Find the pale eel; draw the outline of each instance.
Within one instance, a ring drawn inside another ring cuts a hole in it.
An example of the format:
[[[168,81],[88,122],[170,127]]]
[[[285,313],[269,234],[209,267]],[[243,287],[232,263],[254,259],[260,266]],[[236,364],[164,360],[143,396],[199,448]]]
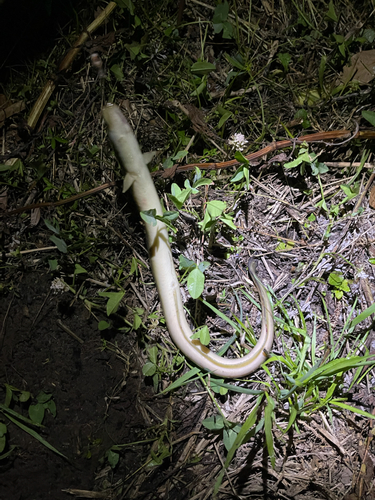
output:
[[[173,341],[180,350],[195,364],[217,376],[228,378],[240,378],[246,376],[257,369],[267,358],[272,346],[274,334],[274,323],[271,305],[265,288],[257,276],[255,270],[256,266],[254,261],[249,262],[249,273],[260,295],[262,314],[262,325],[259,340],[251,352],[242,357],[231,359],[221,357],[202,344],[199,340],[191,340],[193,333],[188,324],[185,315],[178,281],[169,244],[167,226],[162,222],[158,220],[156,225],[145,224],[148,248],[152,271],[159,295],[168,330]],[[134,134],[128,122],[117,105],[107,104],[103,110],[103,116],[108,128],[109,137],[126,172],[124,180],[124,192],[132,187],[133,196],[140,212],[155,209],[158,215],[163,215],[161,204],[151,176]]]

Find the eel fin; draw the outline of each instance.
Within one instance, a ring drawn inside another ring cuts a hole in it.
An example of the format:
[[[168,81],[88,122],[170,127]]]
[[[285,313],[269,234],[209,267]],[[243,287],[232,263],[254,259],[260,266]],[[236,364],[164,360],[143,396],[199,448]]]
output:
[[[127,173],[124,178],[123,183],[123,193],[125,193],[132,185],[135,179],[134,176],[128,173]]]

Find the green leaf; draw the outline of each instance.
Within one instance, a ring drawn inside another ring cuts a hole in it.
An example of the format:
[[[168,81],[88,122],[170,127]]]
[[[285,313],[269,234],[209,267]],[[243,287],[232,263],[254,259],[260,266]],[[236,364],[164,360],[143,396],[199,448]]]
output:
[[[326,66],[327,58],[326,54],[325,56],[324,54],[321,58],[319,69],[319,84],[322,89],[324,82],[324,74]]]
[[[54,271],[57,270],[58,265],[58,261],[55,259],[52,259],[48,260],[48,262],[50,271]]]
[[[3,437],[7,432],[7,427],[4,423],[0,422],[0,437]]]
[[[171,384],[165,389],[158,394],[163,394],[169,392],[182,386],[186,384],[190,379],[194,377],[199,373],[201,372],[201,368],[193,368],[180,377],[174,382]]]
[[[55,448],[51,445],[35,431],[32,429],[23,424],[9,415],[8,414],[8,418],[19,427],[33,437],[39,441],[39,442],[52,451],[67,460],[69,460],[65,455],[60,452]]]
[[[270,458],[272,467],[275,468],[275,457],[274,444],[272,430],[272,419],[273,413],[275,406],[275,402],[266,392],[267,401],[267,405],[264,411],[264,426],[266,441],[267,449],[269,457]]]
[[[191,296],[193,299],[197,299],[202,293],[204,289],[204,274],[197,268],[192,271],[189,274],[187,281],[187,285],[188,291]]]
[[[355,318],[351,321],[348,327],[349,331],[353,328],[358,324],[368,318],[370,315],[375,314],[375,303],[374,303]]]
[[[29,400],[30,396],[30,392],[28,391],[21,391],[19,397],[19,401],[21,402],[25,402]]]
[[[205,75],[216,69],[216,67],[214,64],[204,61],[198,61],[191,66],[191,72],[194,74],[201,75]]]
[[[209,266],[210,268],[210,263],[206,261],[201,262],[198,266],[198,268],[203,274],[207,268],[208,269]]]
[[[140,212],[141,218],[147,223],[153,226],[157,226],[156,211],[155,209],[151,209],[149,210]]]
[[[110,69],[110,71],[114,74],[115,78],[119,81],[123,81],[125,77],[122,69],[118,64],[114,64]]]
[[[43,404],[39,404],[31,405],[30,404],[28,411],[30,419],[34,422],[41,425],[44,418],[45,412],[45,408]]]
[[[192,270],[196,268],[197,266],[195,262],[190,260],[184,256],[180,254],[179,259],[179,269],[182,270]]]
[[[375,126],[375,112],[373,111],[362,110],[362,114],[363,118],[364,118],[373,126]]]
[[[205,324],[203,327],[196,332],[195,331],[195,335],[197,332],[199,335],[199,339],[202,344],[206,346],[210,343],[210,336],[208,327]]]
[[[238,424],[233,427],[229,428],[225,427],[223,431],[223,443],[227,451],[229,451],[232,447],[241,429],[241,425]]]
[[[114,469],[118,463],[119,462],[120,454],[110,449],[106,454],[108,461],[108,462],[112,469]]]
[[[279,60],[283,66],[285,72],[287,72],[291,59],[292,59],[290,54],[288,53],[278,53],[277,56]]]
[[[56,406],[55,402],[51,399],[49,401],[44,404],[45,408],[49,410],[49,411],[53,417],[56,417]]]
[[[188,152],[187,150],[183,150],[179,151],[174,157],[173,155],[173,160],[178,160],[182,159],[187,156]]]
[[[110,316],[110,314],[114,313],[118,310],[119,305],[125,294],[125,292],[99,292],[99,296],[103,297],[107,297],[109,299],[107,303],[107,315]]]
[[[214,431],[222,430],[224,427],[224,419],[222,415],[213,415],[203,420],[202,423],[205,428],[209,430]]]
[[[360,408],[353,407],[347,404],[333,400],[329,403],[333,405],[360,415],[365,416],[363,417],[374,419],[375,415],[374,415],[370,413],[359,409]]]
[[[214,12],[213,19],[213,23],[217,24],[220,23],[227,21],[229,12],[229,5],[227,1],[227,0],[224,1],[224,2],[217,5]]]
[[[110,327],[110,323],[109,323],[106,321],[103,320],[98,323],[98,327],[99,331],[102,331],[108,329]]]
[[[39,402],[37,403],[43,404],[47,402],[52,399],[52,394],[50,393],[46,393],[43,391],[42,391],[37,395],[36,400]]]
[[[227,214],[225,214],[221,216],[219,220],[233,230],[237,230],[237,226],[233,223],[233,217]]]
[[[222,127],[226,122],[233,114],[231,111],[226,111],[221,117],[218,123],[217,127],[218,129]]]
[[[227,206],[225,202],[218,200],[214,200],[209,202],[208,201],[206,209],[212,219],[214,219],[220,216]]]
[[[236,151],[234,156],[237,161],[244,165],[248,166],[249,164],[249,160],[243,155],[241,151]]]
[[[142,372],[144,376],[153,376],[156,372],[156,367],[154,363],[150,362],[146,362],[144,366],[142,368]]]
[[[75,269],[74,274],[80,274],[87,273],[87,272],[81,265],[76,263],[75,265]]]
[[[67,245],[64,240],[61,239],[54,235],[53,234],[50,238],[51,241],[55,244],[59,251],[63,253],[67,253]]]
[[[244,71],[246,69],[243,63],[243,59],[241,55],[239,54],[237,54],[234,58],[232,57],[227,53],[225,53],[224,56],[231,65],[236,68],[240,70],[240,71]]]
[[[56,223],[56,228],[49,220],[45,219],[44,218],[44,222],[48,229],[55,233],[55,234],[59,234],[60,233],[60,229],[58,223]]]
[[[228,452],[224,466],[215,484],[213,495],[215,496],[219,490],[225,472],[228,468],[237,450],[243,443],[249,431],[255,424],[257,419],[258,409],[263,398],[261,395],[257,400],[257,401],[251,412],[242,426],[231,448]]]
[[[124,44],[124,45],[129,52],[132,61],[135,60],[138,55],[141,55],[141,51],[142,45],[135,41],[131,42],[133,43],[128,44]]]
[[[193,183],[193,188],[197,188],[203,185],[212,185],[213,183],[214,182],[210,179],[202,177],[200,179]]]
[[[328,11],[326,14],[326,16],[335,22],[339,21],[335,11],[334,5],[332,0],[330,0],[329,4]]]
[[[329,170],[328,166],[323,163],[319,162],[313,162],[315,163],[311,163],[312,173],[315,176],[328,172]]]
[[[153,346],[147,350],[150,361],[156,365],[157,363],[158,348],[155,346]]]

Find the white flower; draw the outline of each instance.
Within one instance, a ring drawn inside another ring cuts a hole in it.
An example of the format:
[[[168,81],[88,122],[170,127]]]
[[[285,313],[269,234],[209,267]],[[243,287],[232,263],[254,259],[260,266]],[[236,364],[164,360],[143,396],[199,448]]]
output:
[[[244,135],[240,133],[236,133],[228,140],[228,144],[232,146],[235,149],[239,151],[243,151],[248,141],[245,139]]]
[[[50,289],[54,292],[52,293],[64,292],[69,291],[69,286],[60,278],[56,278],[52,281]]]

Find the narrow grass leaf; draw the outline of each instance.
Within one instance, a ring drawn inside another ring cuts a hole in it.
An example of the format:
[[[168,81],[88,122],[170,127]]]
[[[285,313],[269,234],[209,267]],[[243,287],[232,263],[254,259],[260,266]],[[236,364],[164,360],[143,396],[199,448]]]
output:
[[[355,318],[349,323],[348,329],[354,328],[355,326],[369,317],[370,315],[375,314],[375,303],[374,303]]]
[[[375,415],[373,415],[365,411],[363,411],[358,408],[348,405],[344,403],[332,401],[331,400],[330,404],[358,414],[363,416],[367,418],[375,419]]]
[[[30,435],[37,440],[43,445],[55,453],[64,458],[68,460],[69,460],[65,455],[60,452],[39,435],[37,432],[30,428],[26,426],[16,419],[12,418],[9,414],[8,418],[15,424]]]
[[[275,402],[266,392],[266,396],[268,403],[266,407],[265,406],[264,417],[265,420],[264,425],[266,443],[268,454],[271,462],[272,468],[275,468],[275,457],[274,444],[272,432],[272,418],[275,406]]]
[[[163,394],[171,391],[172,390],[176,389],[186,384],[187,381],[202,371],[198,368],[193,368],[188,372],[183,375],[164,390],[159,393],[159,394]]]

